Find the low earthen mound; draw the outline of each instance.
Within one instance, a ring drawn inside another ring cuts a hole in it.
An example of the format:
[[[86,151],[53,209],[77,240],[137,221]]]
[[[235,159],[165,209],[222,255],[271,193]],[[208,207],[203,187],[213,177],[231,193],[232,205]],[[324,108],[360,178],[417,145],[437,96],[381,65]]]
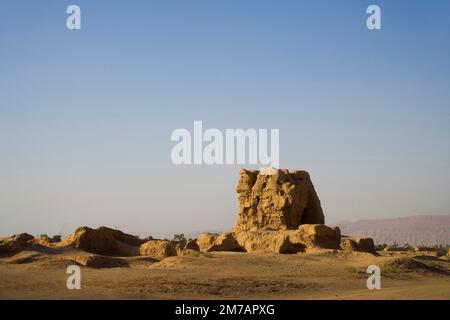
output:
[[[372,238],[354,238],[345,236],[341,238],[340,247],[345,251],[358,251],[367,252],[371,253],[376,254],[375,246]]]
[[[307,248],[313,248],[336,249],[340,249],[341,233],[338,227],[331,228],[323,224],[304,224],[299,226],[298,230],[290,237],[296,237],[299,239],[297,241],[305,244]]]
[[[53,243],[60,242],[62,238],[61,235],[55,235],[51,237],[51,242]]]
[[[46,256],[45,255],[39,252],[34,251],[24,250],[10,257],[6,260],[8,263],[15,264],[25,264],[32,263],[44,258]]]
[[[245,250],[237,241],[232,233],[225,233],[221,235],[213,234],[206,233],[199,236],[198,242],[200,250],[205,252],[220,251],[236,251],[241,252]]]
[[[176,244],[174,242],[167,240],[158,240],[154,239],[149,241],[148,241],[140,246],[140,254],[146,256],[161,258],[166,257],[178,255],[177,254]]]
[[[37,253],[42,253],[53,254],[59,252],[55,248],[48,243],[46,239],[41,237],[35,238],[28,234],[20,234],[20,235],[4,238],[0,240],[0,256],[10,256],[15,255],[21,252],[26,251]]]
[[[198,243],[201,251],[207,252],[218,251],[235,251],[258,252],[268,252],[289,254],[308,251],[316,248],[333,249],[340,249],[340,239],[341,237],[339,228],[331,228],[322,224],[308,224],[300,226],[297,230],[266,230],[264,229],[252,231],[239,231],[231,233],[225,233],[221,235],[206,233],[199,236]]]
[[[31,235],[26,233],[23,233],[18,235],[14,235],[10,237],[4,238],[0,241],[0,255],[8,255],[16,253],[26,249],[30,247],[29,241],[33,240],[35,238]]]
[[[138,248],[141,242],[139,238],[122,232],[122,231],[104,227],[100,227],[96,229],[92,229],[88,227],[81,227],[76,229],[74,233],[68,236],[58,243],[56,247],[72,247],[81,249],[93,253],[112,255],[135,255],[140,250],[133,249],[133,247]]]
[[[119,230],[114,229],[102,226],[97,229],[102,231],[111,233],[116,240],[130,246],[139,246],[142,244],[142,240],[138,237],[130,234],[125,233]]]
[[[195,240],[189,240],[186,244],[184,248],[186,250],[200,251],[200,250],[199,246]]]
[[[54,247],[55,245],[54,241],[46,235],[42,235],[40,236],[35,238],[28,241],[29,244],[36,244],[48,247]]]
[[[426,259],[420,260],[424,257],[403,257],[392,260],[386,263],[381,266],[381,271],[385,273],[406,273],[410,272],[421,273],[432,273],[434,274],[450,276],[450,268],[444,268],[434,260],[428,261]]]
[[[203,233],[199,235],[197,242],[198,245],[200,250],[201,251],[205,252],[212,246],[219,235],[220,234],[212,233]]]
[[[100,255],[94,254],[87,255],[78,255],[68,256],[64,257],[64,260],[68,260],[76,263],[82,266],[93,268],[110,268],[127,267],[130,265],[124,260],[119,258]]]
[[[289,239],[289,235],[290,231],[282,231],[260,230],[258,231],[245,231],[233,233],[237,241],[247,252],[261,252],[268,253],[266,252],[283,253],[292,253],[303,252],[306,250],[306,246],[302,243],[298,243]]]
[[[260,252],[291,253],[306,252],[310,250],[318,248],[331,249],[340,249],[340,233],[339,228],[331,228],[322,224],[309,224],[302,225],[296,230],[284,230],[276,231],[270,230],[244,231],[233,233],[239,245],[245,248],[246,252]]]
[[[12,240],[24,243],[29,241],[35,238],[31,235],[27,233],[20,233],[22,234],[15,235],[11,237]]]

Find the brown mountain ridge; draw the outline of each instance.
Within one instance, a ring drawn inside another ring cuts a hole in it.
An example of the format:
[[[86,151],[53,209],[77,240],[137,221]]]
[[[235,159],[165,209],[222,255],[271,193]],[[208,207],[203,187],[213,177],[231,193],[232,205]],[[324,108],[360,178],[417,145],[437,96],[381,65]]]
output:
[[[396,243],[401,246],[408,244],[412,246],[421,246],[450,245],[450,215],[417,215],[407,217],[383,219],[378,219],[362,220],[354,222],[345,222],[335,223],[341,228],[342,234],[346,234],[359,237],[369,237],[373,238],[376,244],[383,244],[392,245]]]

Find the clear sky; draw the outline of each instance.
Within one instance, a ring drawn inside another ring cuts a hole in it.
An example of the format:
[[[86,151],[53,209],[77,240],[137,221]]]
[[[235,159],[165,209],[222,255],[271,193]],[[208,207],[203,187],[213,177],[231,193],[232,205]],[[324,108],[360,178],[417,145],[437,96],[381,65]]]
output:
[[[141,235],[168,235],[181,232],[230,229],[237,216],[236,184],[240,166],[174,166],[170,159],[170,133],[177,128],[192,129],[194,120],[202,120],[206,128],[280,128],[280,167],[309,170],[329,222],[422,214],[450,214],[450,1],[255,1],[195,0],[170,1],[16,1],[0,2],[0,236],[20,232],[56,234],[70,232],[76,227],[106,225]],[[370,31],[366,28],[366,9],[369,4],[379,4],[382,15],[382,30]],[[82,30],[69,31],[66,27],[66,9],[71,3],[81,6]]]

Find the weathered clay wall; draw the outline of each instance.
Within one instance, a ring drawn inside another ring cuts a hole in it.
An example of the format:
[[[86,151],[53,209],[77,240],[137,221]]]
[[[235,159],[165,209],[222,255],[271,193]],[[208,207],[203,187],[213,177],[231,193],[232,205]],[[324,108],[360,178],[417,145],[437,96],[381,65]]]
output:
[[[320,202],[308,173],[305,171],[294,171],[290,172],[286,169],[273,169],[262,172],[257,170],[251,171],[243,169],[240,172],[240,178],[236,189],[238,194],[239,202],[239,216],[233,230],[236,231],[266,229],[271,230],[297,229],[301,224],[324,224],[324,217]]]

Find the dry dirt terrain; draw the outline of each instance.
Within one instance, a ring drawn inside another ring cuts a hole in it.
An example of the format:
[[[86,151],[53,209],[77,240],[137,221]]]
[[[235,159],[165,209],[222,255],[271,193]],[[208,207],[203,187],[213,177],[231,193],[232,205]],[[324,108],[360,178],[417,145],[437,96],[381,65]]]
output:
[[[175,256],[157,260],[146,256],[130,257],[107,257],[97,256],[94,260],[88,253],[74,249],[69,249],[61,253],[46,253],[27,250],[11,256],[0,258],[0,299],[450,299],[450,260],[445,257],[438,257],[430,252],[380,252],[380,256],[362,252],[345,252],[333,250],[320,250],[316,253],[282,254],[257,253],[219,252],[204,253],[194,252],[184,256]],[[81,268],[81,290],[69,290],[66,286],[66,267],[79,261]],[[381,290],[368,290],[366,286],[366,267],[372,264],[380,266],[382,274]]]
[[[0,299],[297,299],[450,299],[450,261],[448,257],[438,257],[437,253],[423,247],[413,251],[390,251],[376,252],[373,239],[343,235],[338,227],[330,227],[324,224],[324,213],[308,173],[304,171],[276,170],[272,172],[241,169],[237,189],[239,204],[238,219],[231,231],[220,234],[202,233],[195,239],[187,239],[180,235],[171,240],[166,239],[142,238],[104,226],[93,228],[83,225],[64,238],[42,235],[37,237],[23,233],[0,239]],[[67,267],[75,264],[81,267],[81,289],[67,289]],[[371,265],[378,265],[381,271],[381,289],[368,290],[366,269]]]

